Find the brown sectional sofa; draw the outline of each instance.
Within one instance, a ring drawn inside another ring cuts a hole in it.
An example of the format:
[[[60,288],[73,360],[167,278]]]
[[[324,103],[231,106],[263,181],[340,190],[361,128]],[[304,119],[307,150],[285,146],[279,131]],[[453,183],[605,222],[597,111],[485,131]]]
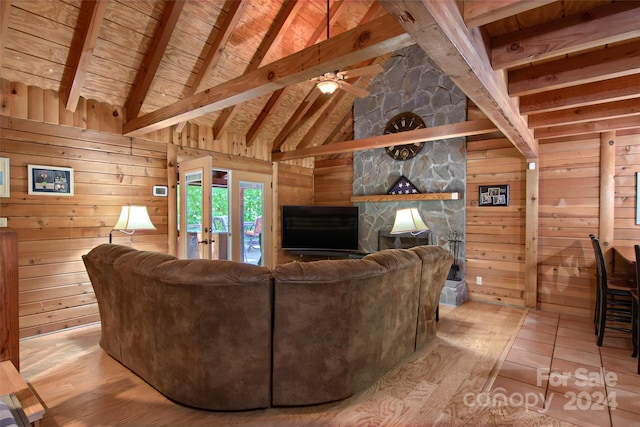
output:
[[[102,244],[83,256],[98,302],[102,325],[101,346],[113,357],[168,397],[185,405],[214,410],[239,410],[279,406],[317,404],[344,398],[370,385],[435,335],[435,309],[453,258],[447,251],[436,246],[386,250],[357,259],[342,259],[283,264],[272,269],[228,261],[180,260],[170,255],[137,250],[113,244]]]
[[[102,322],[101,346],[113,357],[172,400],[194,407],[217,410],[239,410],[270,406],[272,279],[268,268],[226,261],[180,260],[170,255],[144,251],[126,251],[127,247],[105,244],[92,249],[83,259],[96,294]]]

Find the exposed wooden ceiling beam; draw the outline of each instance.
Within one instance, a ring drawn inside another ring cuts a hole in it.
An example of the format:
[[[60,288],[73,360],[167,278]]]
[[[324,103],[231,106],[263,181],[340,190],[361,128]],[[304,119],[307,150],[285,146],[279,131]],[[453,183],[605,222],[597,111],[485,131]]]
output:
[[[586,134],[616,130],[640,128],[640,115],[605,120],[593,121],[581,123],[560,126],[556,126],[536,129],[535,132],[537,138],[543,139],[575,135]]]
[[[79,54],[74,54],[75,49],[71,49],[69,57],[69,65],[72,71],[71,82],[66,92],[66,109],[70,111],[75,112],[93,53],[96,41],[98,37],[104,15],[109,2],[106,0],[83,0],[81,8],[87,7],[88,11],[89,20],[79,25],[80,30],[83,35],[82,40],[82,44],[77,51]]]
[[[283,126],[273,142],[272,151],[278,151],[293,130],[302,120],[305,115],[313,105],[320,95],[322,93],[313,85],[310,91],[284,126]]]
[[[248,72],[256,70],[273,45],[277,38],[279,33],[284,29],[288,27],[296,13],[304,2],[293,0],[285,0],[278,14],[244,72]],[[236,105],[223,109],[213,126],[215,136],[219,135],[226,130],[234,114]]]
[[[576,108],[555,111],[531,115],[528,118],[530,128],[536,129],[537,128],[562,125],[622,117],[636,115],[640,115],[640,100],[636,99],[625,100],[584,106]]]
[[[284,88],[283,90],[274,92],[257,118],[252,125],[247,133],[246,142],[248,147],[252,144],[262,128],[268,121],[285,97],[289,88]],[[324,21],[319,25],[317,26],[316,30],[309,38],[306,43],[305,48],[308,48],[314,45],[319,39],[323,29],[326,31],[326,26]],[[337,3],[337,7],[331,8],[329,13],[330,21],[331,23],[335,19],[338,8],[342,5],[342,1]]]
[[[0,70],[2,69],[4,45],[7,38],[8,26],[9,19],[11,8],[11,0],[4,1],[0,1]]]
[[[602,6],[585,13],[581,13],[504,35],[491,40],[491,63],[494,69],[501,70],[507,68],[518,67],[532,62],[622,41],[640,36],[640,9],[633,2],[620,2]]]
[[[331,99],[319,116],[296,146],[296,149],[300,149],[308,147],[322,125],[327,121],[329,117],[346,96],[347,92],[343,91],[339,91],[339,93],[334,93],[331,98]]]
[[[497,128],[489,119],[464,122],[419,129],[403,132],[389,134],[325,145],[311,147],[299,150],[289,151],[272,154],[272,161],[280,161],[340,153],[350,152],[397,145],[424,142],[496,132]]]
[[[197,74],[194,82],[187,92],[188,97],[203,90],[206,88],[212,72],[220,59],[230,37],[233,31],[238,23],[245,8],[249,3],[249,0],[227,0],[223,9],[228,11],[226,16],[221,25],[219,30],[214,26],[211,33],[216,32],[214,39],[204,60]],[[184,127],[185,123],[183,122],[177,125],[176,130],[180,133]]]
[[[413,40],[392,17],[384,16],[366,24],[343,33],[319,44],[303,50],[215,87],[182,99],[173,104],[127,122],[124,126],[124,133],[129,136],[140,135],[168,127],[174,124],[210,113],[272,92],[278,89],[305,81],[328,70],[334,70],[411,45]]]
[[[216,36],[195,79],[192,89],[193,93],[197,93],[207,88],[208,82],[212,72],[220,59],[231,35],[231,34],[238,23],[243,12],[249,3],[249,0],[226,0],[224,9],[228,10],[228,14]]]
[[[323,38],[327,39],[330,38],[330,34],[327,34],[327,24],[325,19],[322,25],[317,26],[314,32],[310,38],[310,42],[311,40],[314,45],[318,41]],[[333,24],[336,20],[338,11],[342,5],[344,0],[336,0],[331,5],[328,12],[329,16],[329,26]]]
[[[383,7],[392,14],[444,73],[450,76],[452,80],[497,126],[500,130],[527,159],[534,159],[538,157],[538,146],[524,118],[519,114],[516,101],[509,98],[502,74],[492,69],[481,31],[477,28],[467,30],[455,0],[423,0],[419,2],[411,0],[398,0],[391,2],[384,2]]]
[[[248,148],[253,144],[263,126],[274,113],[283,100],[286,92],[286,88],[281,88],[272,93],[269,99],[250,128],[246,135],[246,144]]]
[[[344,128],[353,129],[353,109],[349,109],[340,120],[334,127],[330,133],[320,145],[325,145],[339,141],[343,141],[348,140],[345,138],[341,138],[340,135],[344,135]]]
[[[382,8],[381,4],[377,1],[374,0],[374,1],[369,8],[363,17],[359,22],[360,25],[367,22],[368,22],[376,17],[375,16],[379,13]]]
[[[635,74],[627,76],[595,82],[588,85],[580,86],[575,86],[520,97],[520,112],[523,114],[531,114],[576,107],[583,105],[593,104],[610,101],[622,100],[640,97],[640,74]]]
[[[308,102],[308,97],[313,96],[313,102],[320,95],[317,89],[314,87],[279,133],[275,139],[272,146],[272,151],[278,151],[286,139],[304,117],[312,105],[312,102]],[[359,23],[359,26],[371,20],[382,7],[376,1],[368,10]],[[307,44],[309,47],[316,42],[321,36],[322,30],[328,28],[323,24],[317,26],[316,32],[310,38]],[[342,4],[342,0],[333,4],[329,12],[330,24],[337,19],[337,11]],[[338,102],[344,98],[346,90],[350,88],[347,87],[337,93],[333,93],[331,105],[336,106]],[[363,62],[359,66],[371,65],[375,58]],[[308,142],[301,146],[306,147]],[[295,147],[300,147],[301,142]],[[306,137],[307,141],[311,138]]]
[[[508,74],[508,88],[510,96],[519,96],[581,84],[586,84],[606,79],[631,75],[640,73],[640,43],[633,41],[604,49],[592,51],[562,59],[542,63],[529,67],[512,70]]]
[[[478,27],[511,16],[551,3],[557,0],[466,0],[462,3],[464,20],[468,28]]]
[[[339,91],[339,93],[335,93],[331,96],[331,100],[329,102],[306,133],[300,140],[295,149],[300,149],[308,147],[319,130],[329,119],[332,114],[342,101],[347,95],[347,91]],[[348,83],[358,86],[359,82],[364,81],[368,77],[361,76]],[[373,59],[358,65],[358,68],[371,65],[374,63],[375,59]],[[373,76],[369,76],[368,79],[370,81]]]
[[[184,6],[185,2],[181,1],[172,0],[167,2],[164,12],[157,31],[152,40],[151,45],[137,74],[129,97],[125,104],[125,109],[127,118],[134,118],[138,116],[143,103],[155,76],[163,56],[177,23]]]

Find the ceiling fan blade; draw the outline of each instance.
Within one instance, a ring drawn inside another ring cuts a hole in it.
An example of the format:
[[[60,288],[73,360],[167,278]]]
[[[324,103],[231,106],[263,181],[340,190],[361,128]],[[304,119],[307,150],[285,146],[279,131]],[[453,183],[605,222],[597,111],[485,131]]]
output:
[[[369,96],[369,92],[364,89],[361,88],[344,81],[340,81],[339,83],[339,87],[347,92],[348,92],[356,96],[361,98],[365,98]]]
[[[379,64],[373,64],[368,66],[347,70],[342,71],[338,73],[343,79],[348,79],[365,75],[377,74],[383,71],[383,67]]]

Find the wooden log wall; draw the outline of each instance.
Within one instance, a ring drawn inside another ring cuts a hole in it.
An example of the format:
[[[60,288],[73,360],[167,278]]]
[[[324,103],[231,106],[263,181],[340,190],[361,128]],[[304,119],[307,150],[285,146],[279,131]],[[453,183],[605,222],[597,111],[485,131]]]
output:
[[[635,244],[640,244],[640,225],[636,225],[636,199],[638,188],[635,174],[640,173],[640,135],[616,136],[615,196],[614,243],[626,246],[632,246]]]
[[[168,197],[153,197],[152,190],[153,185],[168,185],[167,166],[167,144],[195,148],[237,156],[239,163],[244,158],[270,161],[270,145],[261,140],[247,147],[242,136],[228,132],[215,141],[209,128],[189,125],[180,134],[173,129],[155,132],[143,138],[122,137],[122,108],[81,98],[76,113],[67,111],[56,92],[0,80],[0,157],[10,158],[11,197],[0,199],[0,216],[8,218],[8,225],[17,230],[19,242],[20,337],[26,337],[90,323],[99,320],[94,294],[80,256],[99,244],[108,242],[108,236],[123,204],[146,205],[157,231],[138,232],[131,237],[114,232],[114,242],[133,246],[139,249],[167,252]],[[74,169],[76,194],[72,197],[27,194],[27,164],[70,167]],[[308,204],[312,197],[312,158],[280,165],[281,199],[290,204]],[[300,185],[307,186],[303,192]]]
[[[278,250],[277,259],[278,264],[299,260],[299,257],[291,255],[287,252],[281,249],[281,240],[282,238],[280,225],[282,220],[281,213],[281,207],[287,205],[314,205],[313,169],[303,167],[284,164],[279,164],[278,171],[278,186],[277,197],[278,211],[277,216],[274,220],[277,226],[275,239],[276,238]]]
[[[595,281],[594,254],[589,237],[590,233],[598,234],[599,225],[600,187],[600,142],[598,138],[577,139],[540,145],[540,172],[538,304],[541,309],[587,316],[593,313],[595,297]]]
[[[507,139],[467,142],[466,231],[466,280],[469,299],[520,306],[524,306],[525,218],[525,192],[526,188],[525,173],[525,160]],[[510,200],[509,206],[490,207],[478,205],[480,185],[499,185],[509,184]],[[482,285],[476,284],[476,277],[482,277]]]
[[[19,243],[20,336],[24,337],[98,321],[97,308],[93,292],[80,256],[99,244],[108,242],[109,233],[118,218],[121,206],[128,204],[145,205],[157,230],[137,233],[130,237],[115,231],[114,242],[133,246],[140,249],[166,251],[167,198],[152,197],[152,186],[166,184],[166,145],[155,142],[137,140],[88,130],[34,122],[21,119],[2,117],[0,121],[1,137],[0,155],[10,159],[11,198],[0,201],[0,215],[7,217],[9,226],[17,230]],[[28,164],[69,167],[74,169],[74,196],[28,195],[27,168]]]
[[[350,199],[353,194],[353,182],[354,178],[353,165],[353,156],[333,160],[317,161],[314,170],[314,204],[319,205],[342,206],[351,206],[352,203]]]
[[[600,198],[601,152],[601,138],[592,136],[588,138],[573,138],[563,141],[540,145],[540,218],[538,292],[538,305],[541,309],[592,317],[595,301],[595,262],[593,249],[588,236],[592,233],[598,235],[600,227],[600,210],[603,205]],[[615,137],[615,177],[613,240],[610,246],[619,245],[631,246],[640,241],[640,226],[635,225],[636,187],[635,173],[640,170],[640,135],[628,135]],[[610,247],[602,246],[605,257],[610,258]]]

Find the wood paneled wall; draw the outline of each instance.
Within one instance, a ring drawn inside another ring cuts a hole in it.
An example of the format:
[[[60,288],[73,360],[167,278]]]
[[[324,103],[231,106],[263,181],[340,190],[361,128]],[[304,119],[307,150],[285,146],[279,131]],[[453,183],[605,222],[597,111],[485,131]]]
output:
[[[598,234],[600,226],[600,181],[601,169],[600,138],[596,135],[582,138],[570,138],[541,145],[538,165],[540,177],[539,186],[537,307],[540,309],[589,317],[593,315],[595,300],[595,272],[593,251],[588,234]],[[517,151],[499,140],[468,143],[467,186],[467,280],[470,298],[523,306],[525,202],[524,198],[526,162]],[[615,136],[615,189],[613,245],[632,245],[640,240],[640,226],[635,225],[636,187],[636,172],[640,170],[640,136],[636,135]],[[495,184],[510,183],[511,203],[509,209],[477,207],[478,185]],[[475,285],[476,276],[483,276],[483,286]],[[610,248],[604,247],[605,257]]]
[[[353,182],[354,178],[353,165],[353,156],[333,160],[317,161],[314,170],[314,205],[320,205],[343,206],[352,206],[353,204],[350,199],[353,194]]]
[[[24,337],[96,321],[98,317],[94,295],[80,256],[99,244],[108,242],[108,236],[118,217],[122,204],[146,205],[157,231],[139,232],[130,237],[115,231],[113,242],[132,245],[137,248],[166,251],[167,215],[166,198],[152,197],[152,185],[166,185],[166,144],[147,141],[133,141],[129,138],[82,129],[34,122],[27,120],[4,117],[0,119],[0,155],[10,159],[11,197],[0,201],[0,215],[8,218],[8,225],[17,230],[19,243],[20,336]],[[70,167],[74,169],[74,196],[28,195],[27,168],[29,164]]]
[[[506,138],[482,141],[468,142],[467,147],[466,228],[466,280],[469,298],[475,300],[524,306],[525,216],[525,160]],[[499,185],[508,183],[510,192],[510,206],[492,207],[478,205],[479,185]],[[476,284],[476,277],[482,277],[482,285]]]
[[[242,136],[229,133],[215,141],[209,129],[188,125],[181,134],[169,129],[150,134],[145,139],[121,137],[122,114],[119,108],[82,99],[75,113],[68,112],[60,102],[56,92],[0,81],[0,157],[9,157],[11,164],[11,198],[0,200],[0,216],[8,218],[9,225],[19,231],[20,335],[25,337],[97,321],[98,313],[94,295],[80,257],[94,246],[105,242],[123,204],[133,203],[148,206],[151,218],[158,230],[138,233],[131,237],[115,234],[114,241],[143,249],[167,251],[168,199],[152,196],[153,185],[167,185],[167,146],[171,144],[246,158],[270,161],[269,143],[257,143],[247,147]],[[595,282],[593,254],[587,234],[598,231],[599,211],[599,138],[593,137],[552,142],[540,146],[540,168],[538,308],[588,316],[592,314]],[[468,142],[467,191],[467,282],[471,299],[523,306],[524,275],[525,177],[526,162],[506,140]],[[289,204],[350,205],[353,177],[351,158],[318,162],[314,171],[312,159],[278,164],[275,182],[278,206]],[[640,135],[616,137],[614,244],[633,244],[640,241],[640,227],[635,224],[636,182],[635,173],[640,171]],[[35,196],[27,194],[27,164],[73,167],[76,180],[75,197]],[[510,207],[477,207],[479,184],[510,184]],[[278,263],[293,259],[279,250]],[[481,286],[475,285],[476,275],[484,278]]]
[[[600,161],[600,139],[578,139],[540,145],[540,174],[538,304],[541,309],[585,315],[592,314],[595,298],[595,283],[594,254],[588,234],[598,234],[599,223]]]
[[[640,244],[640,225],[636,225],[636,196],[639,189],[636,182],[636,174],[640,172],[640,135],[616,136],[615,198],[614,244],[619,244],[627,246],[632,246],[635,244]]]
[[[278,264],[294,261],[299,259],[299,257],[290,255],[289,253],[281,249],[281,229],[280,225],[282,220],[281,215],[281,206],[290,205],[314,205],[313,169],[285,164],[278,164],[278,176],[277,199],[278,208],[276,218],[274,218],[277,232],[275,236],[278,248],[277,261]]]
[[[587,138],[574,138],[540,145],[540,231],[539,242],[538,305],[540,309],[591,316],[595,302],[595,278],[594,253],[588,237],[590,233],[599,235],[601,208],[600,194],[601,154],[600,139],[594,136]],[[635,173],[640,170],[640,135],[615,136],[615,180],[613,236],[612,245],[631,245],[640,242],[640,226],[635,225],[636,187]],[[610,247],[602,246],[606,258],[610,256]]]
[[[119,215],[121,206],[127,204],[146,205],[157,231],[139,232],[130,237],[114,231],[114,242],[133,246],[139,249],[167,252],[168,198],[152,196],[153,185],[168,185],[167,166],[168,144],[220,153],[236,158],[239,165],[245,159],[270,161],[270,144],[259,141],[247,148],[243,136],[226,133],[217,141],[209,128],[189,125],[180,133],[167,129],[139,138],[121,137],[122,115],[121,108],[81,99],[75,113],[66,111],[56,92],[0,80],[0,157],[9,157],[11,170],[11,198],[0,199],[0,216],[8,218],[8,225],[17,230],[19,241],[20,337],[26,337],[98,321],[97,302],[80,256],[99,244],[108,242],[108,236]],[[72,167],[75,175],[75,196],[69,197],[27,194],[27,164]],[[313,197],[312,158],[280,164],[278,185],[281,203],[296,204],[310,204]]]

